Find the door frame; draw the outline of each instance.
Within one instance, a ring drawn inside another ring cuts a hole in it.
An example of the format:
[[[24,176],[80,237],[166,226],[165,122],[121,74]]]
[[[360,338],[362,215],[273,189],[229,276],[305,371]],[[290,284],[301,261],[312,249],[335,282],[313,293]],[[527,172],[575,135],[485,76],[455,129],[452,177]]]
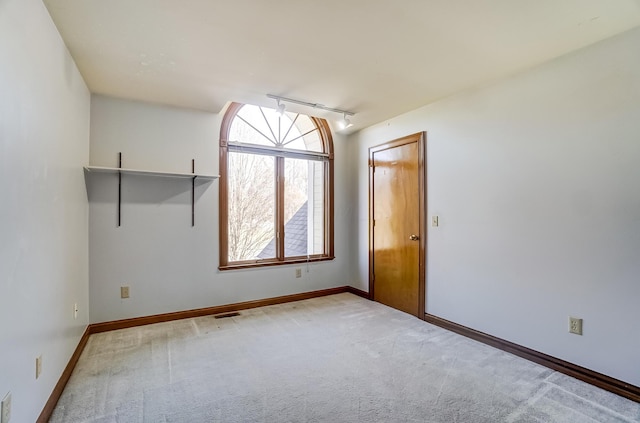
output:
[[[369,295],[371,300],[374,300],[375,283],[374,278],[374,242],[373,219],[374,189],[374,167],[373,165],[374,153],[406,144],[417,142],[418,150],[419,203],[419,272],[418,291],[419,304],[417,317],[424,320],[425,316],[426,286],[426,259],[427,237],[426,223],[427,189],[426,166],[426,146],[427,132],[423,131],[380,144],[369,148],[368,150],[369,156],[369,234]]]

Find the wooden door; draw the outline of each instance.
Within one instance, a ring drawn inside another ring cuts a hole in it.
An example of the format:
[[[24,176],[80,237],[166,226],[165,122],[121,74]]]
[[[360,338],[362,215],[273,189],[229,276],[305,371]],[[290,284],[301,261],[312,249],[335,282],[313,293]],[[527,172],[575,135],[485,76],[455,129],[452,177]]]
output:
[[[374,300],[424,319],[425,284],[424,280],[425,244],[425,204],[424,133],[418,133],[369,149],[370,165],[370,292]]]

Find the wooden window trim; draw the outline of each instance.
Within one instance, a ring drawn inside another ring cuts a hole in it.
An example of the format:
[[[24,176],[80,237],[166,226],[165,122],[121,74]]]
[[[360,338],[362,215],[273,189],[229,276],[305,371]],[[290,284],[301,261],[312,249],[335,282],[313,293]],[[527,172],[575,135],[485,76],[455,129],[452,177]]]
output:
[[[312,160],[311,156],[327,156],[323,160],[325,164],[324,199],[325,203],[324,222],[325,232],[324,236],[325,254],[317,254],[308,256],[284,257],[284,245],[282,233],[284,229],[284,216],[282,212],[284,208],[284,178],[276,179],[276,198],[278,202],[276,216],[277,225],[276,232],[281,231],[276,238],[276,245],[277,257],[272,259],[229,262],[228,257],[229,246],[228,229],[229,210],[228,197],[228,156],[230,148],[228,136],[233,121],[237,114],[244,105],[240,103],[231,103],[227,109],[221,124],[219,150],[219,169],[220,173],[219,196],[219,270],[229,270],[317,262],[333,260],[335,258],[334,251],[334,161],[333,140],[329,126],[326,120],[309,116],[316,126],[325,149],[324,153],[310,152],[306,160]],[[274,152],[270,154],[265,148],[263,152],[251,151],[251,153],[267,154],[274,157],[278,170],[277,175],[284,175],[284,158],[290,156],[300,158],[305,158],[303,153],[298,153],[294,151],[287,151],[281,154]]]

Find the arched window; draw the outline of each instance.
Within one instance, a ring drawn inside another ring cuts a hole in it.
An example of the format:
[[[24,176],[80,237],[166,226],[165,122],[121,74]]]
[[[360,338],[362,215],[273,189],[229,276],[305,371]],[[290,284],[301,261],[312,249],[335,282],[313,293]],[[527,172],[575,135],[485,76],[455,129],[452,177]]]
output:
[[[220,269],[226,269],[333,259],[333,150],[331,133],[327,122],[323,119],[287,112],[281,116],[276,110],[257,106],[232,103],[225,114],[221,127],[220,150]]]

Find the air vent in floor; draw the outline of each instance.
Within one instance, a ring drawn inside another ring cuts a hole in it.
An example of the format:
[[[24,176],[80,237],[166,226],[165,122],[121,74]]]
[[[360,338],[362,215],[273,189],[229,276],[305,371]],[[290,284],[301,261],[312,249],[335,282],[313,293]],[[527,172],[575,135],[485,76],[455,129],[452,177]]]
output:
[[[238,316],[241,314],[238,312],[232,312],[223,314],[215,315],[214,317],[215,319],[219,319],[233,317]]]

